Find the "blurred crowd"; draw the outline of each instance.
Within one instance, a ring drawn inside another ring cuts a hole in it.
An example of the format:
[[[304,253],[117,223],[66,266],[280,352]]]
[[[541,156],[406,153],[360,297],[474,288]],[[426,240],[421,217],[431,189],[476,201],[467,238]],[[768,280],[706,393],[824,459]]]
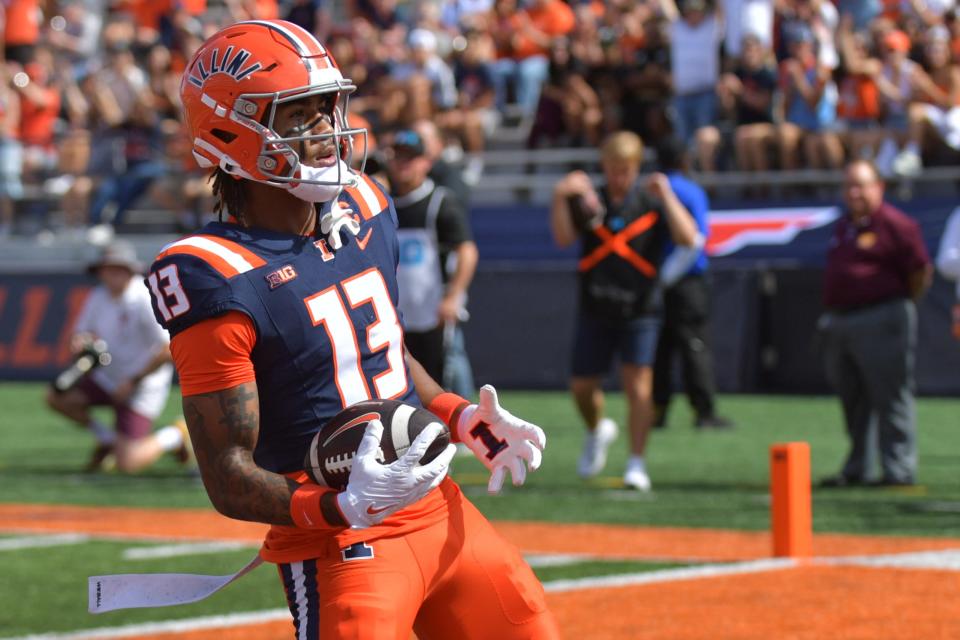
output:
[[[180,121],[177,86],[186,61],[206,37],[225,24],[244,19],[288,18],[315,33],[359,88],[350,103],[351,124],[370,127],[372,151],[378,134],[429,119],[441,129],[446,148],[461,159],[467,181],[475,183],[484,169],[483,153],[502,128],[521,132],[530,148],[594,146],[611,130],[635,130],[652,147],[669,135],[685,141],[699,171],[748,171],[839,168],[851,158],[872,158],[884,175],[914,175],[926,164],[952,162],[960,145],[960,21],[952,0],[354,0],[1,0],[4,63],[0,65],[0,235],[10,232],[15,212],[26,216],[39,207],[59,212],[50,225],[73,229],[123,224],[125,213],[145,195],[173,214],[182,229],[196,228],[209,208],[209,184],[193,162]]]

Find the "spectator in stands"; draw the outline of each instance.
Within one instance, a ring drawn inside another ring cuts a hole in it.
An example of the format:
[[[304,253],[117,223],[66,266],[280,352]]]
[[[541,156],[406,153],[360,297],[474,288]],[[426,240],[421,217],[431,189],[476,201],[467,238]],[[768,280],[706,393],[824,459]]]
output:
[[[718,131],[712,124],[716,121],[718,106],[716,88],[720,75],[720,45],[722,41],[724,25],[722,13],[719,9],[709,7],[706,0],[683,0],[679,9],[673,0],[660,0],[664,12],[671,19],[670,39],[670,55],[673,86],[673,132],[689,147],[694,148],[698,166],[703,171],[714,171],[716,151],[721,141]]]
[[[110,364],[96,368],[65,392],[50,391],[46,400],[51,409],[92,432],[97,443],[87,468],[90,472],[100,470],[109,456],[115,455],[117,469],[129,474],[150,466],[165,452],[173,452],[183,464],[188,461],[190,448],[186,428],[182,421],[151,433],[153,422],[165,407],[171,384],[173,369],[167,334],[155,320],[147,287],[141,275],[142,267],[132,246],[119,241],[106,247],[97,261],[90,265],[89,272],[97,276],[99,284],[89,295],[74,325],[71,346],[76,353],[97,339],[105,341],[112,358]],[[116,418],[112,429],[91,413],[91,407],[111,406]]]
[[[835,35],[839,22],[839,16],[836,8],[832,2],[821,0],[789,0],[781,5],[779,13],[781,21],[781,28],[786,46],[785,58],[790,55],[789,35],[799,30],[808,29],[813,37],[813,48],[818,64],[832,71],[839,65],[839,58],[835,43]]]
[[[320,42],[327,42],[332,25],[329,8],[324,0],[293,0],[288,6],[284,19],[300,26],[317,37]]]
[[[54,50],[58,58],[69,65],[74,76],[86,74],[96,57],[103,17],[90,9],[80,0],[70,0],[70,2],[60,2],[61,14],[52,18],[50,22],[50,27],[45,33],[47,42]]]
[[[584,479],[598,475],[605,466],[608,447],[616,437],[617,425],[604,414],[604,395],[600,385],[615,357],[619,356],[622,382],[628,405],[630,455],[623,478],[625,486],[647,492],[651,486],[644,459],[649,431],[653,421],[652,366],[660,324],[660,293],[656,277],[669,240],[683,247],[693,246],[698,235],[695,222],[674,193],[666,176],[658,172],[642,182],[639,173],[644,148],[639,137],[625,130],[610,135],[600,150],[605,183],[598,191],[584,172],[575,170],[559,181],[554,190],[550,221],[555,242],[563,248],[581,240],[581,258],[579,262],[579,296],[576,333],[573,351],[571,393],[588,431],[577,470]]]
[[[801,150],[807,166],[811,168],[839,168],[843,162],[843,149],[834,127],[836,119],[837,92],[830,69],[819,61],[816,54],[814,32],[802,22],[794,22],[786,35],[790,56],[781,63],[780,83],[783,94],[783,118],[778,130],[781,169],[792,170],[800,167]]]
[[[771,153],[776,134],[773,118],[774,94],[777,87],[776,71],[772,64],[772,52],[761,43],[760,39],[751,34],[744,37],[741,51],[742,55],[739,63],[733,72],[722,74],[717,90],[722,110],[733,114],[733,120],[736,124],[734,142],[737,165],[743,171],[765,171],[769,169]]]
[[[146,65],[148,90],[150,94],[149,104],[170,132],[176,125],[180,114],[179,81],[180,72],[175,69],[172,53],[164,44],[156,43],[148,49]]]
[[[670,36],[670,22],[658,18],[650,20],[650,27],[645,29],[643,44],[628,57],[622,49],[618,55],[621,62],[607,65],[602,74],[603,83],[597,91],[604,109],[604,132],[622,128],[635,131],[650,144],[659,144],[671,129],[671,95],[673,91]],[[616,47],[608,47],[607,52],[613,57]]]
[[[870,59],[867,43],[868,34],[853,31],[854,19],[849,14],[841,19],[838,40],[842,61],[838,91],[838,126],[849,157],[853,159],[871,159],[875,157],[877,149],[883,138],[883,132],[880,126],[880,96],[875,78],[880,68],[879,61]]]
[[[40,0],[5,0],[0,7],[0,17],[2,21],[3,44],[5,61],[17,63],[22,66],[33,61],[34,51],[41,34],[41,22],[43,15],[40,6]]]
[[[403,94],[396,98],[400,115],[398,121],[403,124],[408,125],[414,121],[427,118],[433,118],[434,114],[448,111],[456,107],[458,99],[457,88],[453,73],[449,66],[437,53],[437,39],[434,33],[426,29],[418,28],[411,31],[408,39],[410,51],[409,61],[397,64],[391,72],[391,77],[395,84],[395,91]]]
[[[823,296],[825,312],[818,321],[827,377],[839,394],[851,447],[844,465],[839,474],[823,479],[822,486],[860,485],[872,480],[871,429],[876,428],[882,474],[876,485],[908,485],[916,482],[917,462],[914,398],[914,362],[917,334],[916,302],[930,285],[932,269],[918,224],[909,217],[884,201],[884,185],[878,171],[869,161],[855,160],[846,167],[844,186],[845,215],[836,223],[827,254]]]
[[[548,57],[549,48],[553,38],[569,34],[575,26],[575,16],[572,9],[562,0],[530,0],[517,12],[515,0],[498,0],[494,7],[500,21],[494,24],[497,29],[504,28],[506,32],[497,34],[498,42],[498,59],[493,66],[498,108],[503,111],[506,105],[508,83],[515,87],[516,103],[525,117],[532,118],[535,114],[542,86],[547,77],[549,64]]]
[[[748,38],[754,39],[764,51],[772,49],[773,43],[774,15],[774,0],[722,0],[723,13],[726,17],[724,44],[724,53],[729,64],[728,69],[735,68],[741,61]]]
[[[397,0],[353,0],[348,3],[348,12],[353,20],[364,22],[381,31],[388,31],[394,29],[404,29]]]
[[[271,20],[279,18],[279,11],[278,0],[224,0],[224,4],[229,8],[234,21],[253,20]]]
[[[912,102],[924,95],[934,96],[937,103],[944,104],[948,102],[947,96],[931,80],[921,66],[908,57],[911,47],[910,39],[903,31],[890,30],[882,37],[882,64],[876,76],[877,85],[880,91],[885,138],[878,151],[876,163],[882,175],[914,175],[920,171],[920,150],[917,144],[909,140],[909,109]]]
[[[113,159],[110,172],[105,175],[95,190],[90,208],[90,222],[92,226],[119,227],[123,224],[125,214],[148,190],[155,180],[166,174],[166,167],[163,159],[162,140],[155,114],[146,100],[137,100],[128,118],[119,127],[119,139],[122,144],[122,155]],[[104,219],[104,214],[109,204],[113,211],[110,220]]]
[[[557,38],[550,50],[550,60],[548,78],[542,89],[536,117],[528,141],[530,147],[538,148],[541,139],[546,139],[561,146],[595,146],[599,141],[602,114],[599,97],[587,80],[587,71],[581,63],[572,57],[570,44],[566,38]]]
[[[936,267],[940,274],[945,278],[956,283],[956,296],[951,315],[952,333],[955,338],[960,339],[960,209],[955,209],[948,219],[940,243],[938,252],[936,256]]]
[[[438,113],[435,120],[444,132],[459,142],[467,157],[467,163],[472,182],[478,181],[483,165],[482,154],[485,148],[485,140],[497,127],[500,117],[495,105],[495,89],[491,66],[493,59],[493,41],[488,33],[477,31],[469,31],[464,40],[464,49],[455,60],[454,73],[458,94],[456,106],[448,111]]]
[[[881,11],[886,3],[878,2],[875,0],[838,0],[837,5],[838,10],[841,16],[851,16],[853,32],[862,33],[866,32],[873,21],[880,15]]]
[[[40,182],[51,174],[57,165],[58,154],[55,144],[55,125],[60,113],[62,88],[56,78],[53,58],[49,50],[44,47],[37,47],[34,54],[35,60],[24,67],[25,77],[21,76],[21,81],[13,83],[20,95],[21,114],[20,137],[24,150],[24,175],[32,182]]]
[[[17,82],[24,82],[26,76],[21,70],[19,79],[10,64],[0,64],[0,239],[12,233],[14,223],[15,203],[23,197],[23,190],[21,178],[23,167],[23,153],[20,138],[20,97],[15,87]]]
[[[938,91],[933,95],[924,95],[909,105],[908,116],[908,142],[898,158],[895,168],[908,175],[918,171],[923,166],[922,157],[926,151],[938,150],[944,144],[954,151],[960,151],[960,67],[951,60],[949,33],[943,25],[937,25],[925,33],[924,69]],[[937,145],[924,144],[935,141]]]
[[[352,79],[358,88],[350,97],[350,101],[352,112],[359,113],[369,118],[374,115],[378,115],[382,101],[376,91],[370,88],[378,86],[382,78],[387,76],[386,66],[369,61],[364,61],[360,55],[360,50],[354,40],[361,39],[341,34],[332,37],[327,44],[328,49],[337,62],[344,76]]]
[[[113,228],[122,224],[126,212],[150,187],[154,181],[165,174],[166,170],[162,155],[162,138],[157,114],[154,110],[149,91],[148,76],[137,66],[128,41],[118,39],[108,50],[108,65],[92,77],[88,85],[92,91],[92,100],[97,119],[106,127],[104,134],[97,142],[91,162],[96,164],[93,169],[101,178],[93,193],[89,216],[90,224],[109,235]],[[112,215],[108,220],[103,216],[108,206],[112,207]]]
[[[925,30],[942,24],[945,14],[955,6],[954,0],[908,0],[901,3],[902,19],[907,23],[915,26],[916,33],[921,33]]]
[[[397,272],[400,294],[398,307],[403,314],[405,322],[405,343],[411,354],[435,380],[443,382],[447,343],[452,338],[457,324],[465,319],[466,294],[475,272],[478,258],[477,248],[473,241],[465,208],[449,191],[437,185],[427,177],[432,164],[428,158],[421,136],[410,128],[395,133],[389,146],[387,160],[390,187],[398,219],[399,261]]]
[[[489,15],[494,6],[494,0],[448,0],[443,3],[441,14],[443,22],[451,29],[455,28],[465,33],[475,30],[482,30],[486,28]]]
[[[654,428],[666,428],[669,404],[673,393],[673,372],[674,356],[679,352],[685,390],[695,414],[694,426],[699,429],[733,427],[733,422],[716,414],[713,360],[709,334],[710,292],[706,274],[708,263],[705,247],[709,232],[709,200],[706,192],[686,175],[688,165],[686,147],[677,139],[671,139],[658,147],[657,165],[667,176],[671,187],[677,198],[694,219],[698,232],[696,241],[690,248],[676,247],[668,240],[665,260],[658,276],[664,292],[662,324],[653,367]]]

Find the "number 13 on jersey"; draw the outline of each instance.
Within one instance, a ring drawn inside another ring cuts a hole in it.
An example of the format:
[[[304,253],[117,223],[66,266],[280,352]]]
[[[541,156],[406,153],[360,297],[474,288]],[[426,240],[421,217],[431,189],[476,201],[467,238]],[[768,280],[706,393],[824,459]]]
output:
[[[394,398],[405,392],[408,384],[403,354],[403,334],[398,317],[382,275],[376,268],[371,268],[304,299],[307,310],[314,326],[322,325],[332,346],[336,384],[344,407],[373,398]],[[386,350],[387,369],[373,376],[372,381],[376,393],[372,394],[361,367],[361,350],[359,340],[365,338],[370,353]],[[376,319],[367,326],[365,337],[357,335],[346,304],[353,310],[370,303]]]

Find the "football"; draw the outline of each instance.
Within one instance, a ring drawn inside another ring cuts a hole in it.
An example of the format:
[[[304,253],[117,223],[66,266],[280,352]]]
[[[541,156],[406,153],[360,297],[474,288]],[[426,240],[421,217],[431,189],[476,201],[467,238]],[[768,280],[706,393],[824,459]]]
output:
[[[377,418],[385,426],[377,459],[385,465],[395,461],[406,452],[413,440],[430,424],[436,422],[443,426],[444,430],[429,447],[419,462],[428,463],[441,453],[450,442],[450,432],[441,420],[428,410],[397,401],[375,399],[354,404],[341,411],[323,426],[313,439],[304,460],[304,469],[313,481],[320,485],[340,490],[346,487],[355,453],[359,446],[368,422]]]

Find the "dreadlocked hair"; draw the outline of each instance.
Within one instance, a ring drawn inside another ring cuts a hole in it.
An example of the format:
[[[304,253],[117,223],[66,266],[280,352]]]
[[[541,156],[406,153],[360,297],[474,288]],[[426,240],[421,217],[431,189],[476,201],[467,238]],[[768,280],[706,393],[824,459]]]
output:
[[[236,179],[218,166],[209,178],[212,183],[212,191],[216,199],[215,210],[219,220],[223,221],[224,213],[235,218],[242,223],[243,219],[243,213],[246,203],[245,191],[243,181]]]

